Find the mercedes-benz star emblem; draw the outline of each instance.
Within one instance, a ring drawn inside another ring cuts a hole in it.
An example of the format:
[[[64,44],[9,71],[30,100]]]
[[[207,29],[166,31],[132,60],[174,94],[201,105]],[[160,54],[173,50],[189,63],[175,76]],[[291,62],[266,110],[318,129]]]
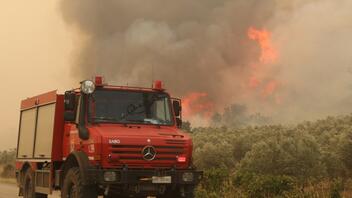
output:
[[[151,161],[155,159],[156,155],[156,151],[154,147],[150,146],[145,146],[147,147],[144,147],[142,151],[143,159],[148,160],[146,161]]]

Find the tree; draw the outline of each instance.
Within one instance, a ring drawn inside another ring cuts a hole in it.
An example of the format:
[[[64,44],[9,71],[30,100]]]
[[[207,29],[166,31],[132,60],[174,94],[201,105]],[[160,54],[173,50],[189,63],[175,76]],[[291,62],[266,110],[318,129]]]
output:
[[[229,107],[225,108],[222,118],[223,122],[226,126],[235,127],[242,127],[246,125],[247,121],[247,107],[244,105],[234,104]]]
[[[284,133],[277,133],[277,137],[272,137],[266,140],[256,143],[240,163],[239,168],[239,172],[250,172],[263,175],[284,175],[296,177],[302,184],[310,178],[317,178],[323,176],[326,171],[324,166],[321,161],[321,155],[318,144],[316,142],[314,137],[308,135],[296,133],[294,136],[288,136]]]

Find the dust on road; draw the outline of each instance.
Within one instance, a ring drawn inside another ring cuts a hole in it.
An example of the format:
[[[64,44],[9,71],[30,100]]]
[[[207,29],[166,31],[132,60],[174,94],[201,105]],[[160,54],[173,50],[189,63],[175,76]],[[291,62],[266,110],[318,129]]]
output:
[[[14,184],[0,183],[0,198],[18,198],[17,193],[18,195],[18,189],[16,185]],[[59,193],[55,192],[53,195],[49,196],[49,198],[60,198]]]
[[[18,198],[17,193],[18,195],[18,189],[16,185],[15,184],[1,183],[0,181],[0,198]],[[50,198],[60,198],[60,196],[59,192],[54,192],[53,195],[47,196]],[[103,197],[98,197],[101,198]]]

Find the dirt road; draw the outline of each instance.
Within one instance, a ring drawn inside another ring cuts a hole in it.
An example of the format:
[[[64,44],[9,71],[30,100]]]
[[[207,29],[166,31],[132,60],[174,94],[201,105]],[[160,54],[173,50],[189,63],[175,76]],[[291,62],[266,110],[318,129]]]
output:
[[[4,183],[0,182],[0,198],[18,198],[17,193],[18,195],[18,189],[16,185],[14,184],[8,183]],[[54,195],[50,195],[49,198],[60,198],[60,196],[59,192],[56,192],[52,194]],[[104,198],[101,196],[99,196],[99,198]],[[151,196],[150,198],[152,198]]]
[[[6,184],[0,183],[0,198],[17,198],[17,196],[16,196],[18,192],[17,193],[17,189],[15,185],[11,184]]]
[[[18,189],[16,185],[15,184],[5,183],[0,182],[0,198],[18,198],[17,193],[18,195]],[[60,196],[59,192],[56,192],[52,194],[54,195],[49,196],[49,198],[60,198]],[[101,198],[103,197],[98,197]]]
[[[0,183],[0,198],[18,198],[17,193],[18,195],[18,189],[16,185],[14,184]],[[58,193],[56,193],[53,195],[48,197],[51,198],[58,198],[60,197]]]

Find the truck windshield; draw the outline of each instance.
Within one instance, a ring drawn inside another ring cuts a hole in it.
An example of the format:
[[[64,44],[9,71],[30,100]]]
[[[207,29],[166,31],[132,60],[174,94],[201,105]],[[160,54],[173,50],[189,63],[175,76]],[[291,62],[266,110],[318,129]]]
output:
[[[147,92],[143,92],[119,90],[96,90],[89,99],[89,117],[91,122],[98,123],[111,123],[134,124],[143,124],[166,125],[173,125],[173,117],[170,108],[170,101],[169,96],[165,93]]]

